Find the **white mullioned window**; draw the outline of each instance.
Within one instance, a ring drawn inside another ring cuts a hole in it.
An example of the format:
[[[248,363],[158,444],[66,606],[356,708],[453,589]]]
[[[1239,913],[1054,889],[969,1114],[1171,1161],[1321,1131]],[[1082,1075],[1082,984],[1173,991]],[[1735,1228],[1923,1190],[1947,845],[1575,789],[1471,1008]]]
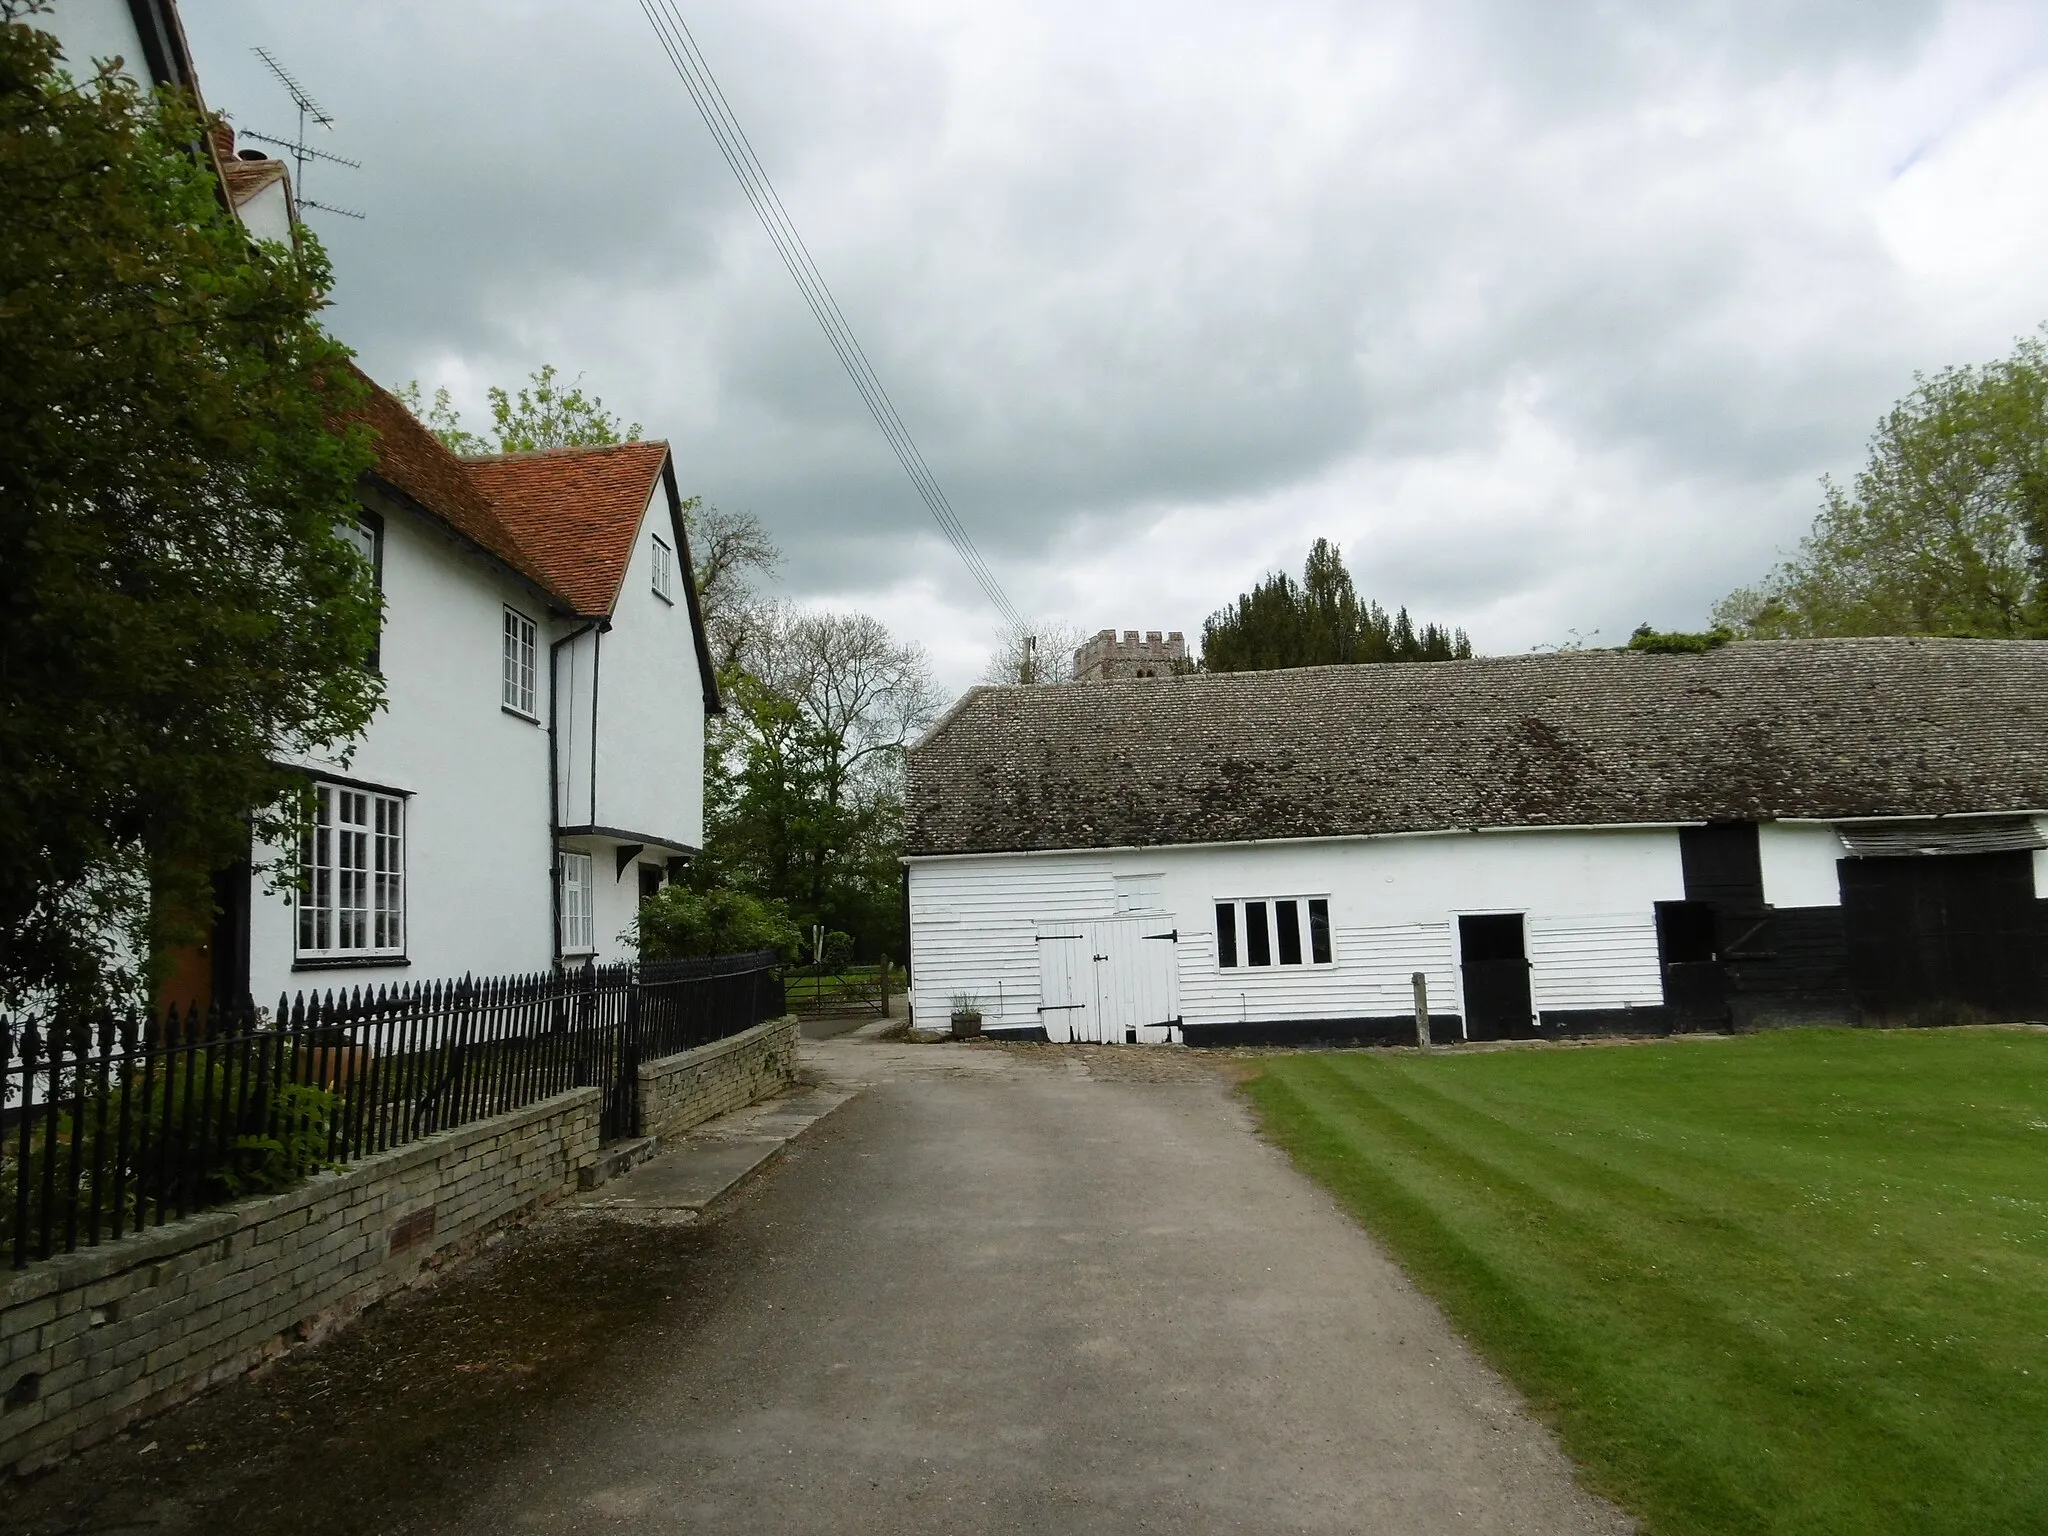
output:
[[[314,786],[314,818],[302,837],[296,952],[301,959],[403,956],[405,945],[405,803],[401,797],[321,782]]]
[[[673,601],[671,589],[672,569],[672,552],[670,546],[657,535],[652,541],[652,588],[655,594],[666,601]]]
[[[532,719],[537,717],[536,686],[536,628],[534,620],[508,606],[503,609],[503,633],[502,702],[504,707]]]
[[[1321,965],[1333,963],[1328,897],[1286,897],[1267,900],[1220,901],[1215,904],[1218,966],[1222,968]]]
[[[594,894],[592,874],[592,856],[585,852],[564,851],[560,855],[561,947],[564,954],[587,954],[594,951]]]

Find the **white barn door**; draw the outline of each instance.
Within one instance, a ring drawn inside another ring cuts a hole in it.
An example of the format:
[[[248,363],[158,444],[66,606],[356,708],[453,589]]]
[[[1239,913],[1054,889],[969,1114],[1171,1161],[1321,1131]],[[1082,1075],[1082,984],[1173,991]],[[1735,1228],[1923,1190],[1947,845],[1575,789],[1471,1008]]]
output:
[[[1171,1040],[1171,1027],[1178,1023],[1176,935],[1169,916],[1038,924],[1041,991],[1040,1013],[1049,1040],[1056,1042],[1155,1043]]]
[[[1086,925],[1093,930],[1098,1039],[1109,1042],[1160,1043],[1171,1039],[1171,1027],[1178,1023],[1176,934],[1170,915],[1104,921]]]
[[[1039,923],[1037,937],[1040,971],[1040,1018],[1050,1042],[1096,1039],[1093,945],[1088,923]]]

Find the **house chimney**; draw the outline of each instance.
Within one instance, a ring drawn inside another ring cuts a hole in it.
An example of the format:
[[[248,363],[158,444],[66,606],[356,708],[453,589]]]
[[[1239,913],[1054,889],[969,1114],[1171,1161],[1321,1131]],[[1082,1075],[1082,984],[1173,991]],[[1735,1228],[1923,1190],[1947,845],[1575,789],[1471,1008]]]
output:
[[[224,162],[233,160],[236,156],[236,135],[231,123],[224,118],[216,118],[209,128],[210,145],[219,159]]]

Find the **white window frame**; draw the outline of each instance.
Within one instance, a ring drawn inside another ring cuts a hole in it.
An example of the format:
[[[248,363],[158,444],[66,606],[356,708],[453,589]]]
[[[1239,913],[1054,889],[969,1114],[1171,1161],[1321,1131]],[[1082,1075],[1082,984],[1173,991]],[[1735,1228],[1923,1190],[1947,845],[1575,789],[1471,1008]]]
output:
[[[296,959],[303,961],[404,958],[406,930],[406,807],[404,797],[349,785],[321,782],[314,784],[314,815],[301,840],[301,879],[294,931]]]
[[[658,535],[652,537],[652,591],[664,601],[673,604],[672,583],[673,553],[669,545]]]
[[[1211,922],[1222,908],[1231,908],[1236,945],[1235,959],[1226,963],[1219,938],[1215,959],[1219,970],[1264,974],[1329,969],[1337,965],[1334,925],[1330,916],[1331,898],[1325,893],[1306,894],[1288,893],[1275,896],[1216,897],[1211,904]],[[1276,906],[1288,902],[1296,903],[1302,950],[1299,961],[1282,960]],[[1253,963],[1246,907],[1259,907],[1266,930],[1268,961],[1264,964]],[[1329,950],[1328,959],[1319,960],[1314,957],[1314,928],[1312,904],[1322,903]]]
[[[564,955],[588,955],[595,952],[593,856],[587,852],[563,849],[559,855],[560,923],[561,950]]]
[[[503,610],[502,685],[501,701],[504,708],[529,720],[537,720],[537,627],[535,621],[507,604]]]

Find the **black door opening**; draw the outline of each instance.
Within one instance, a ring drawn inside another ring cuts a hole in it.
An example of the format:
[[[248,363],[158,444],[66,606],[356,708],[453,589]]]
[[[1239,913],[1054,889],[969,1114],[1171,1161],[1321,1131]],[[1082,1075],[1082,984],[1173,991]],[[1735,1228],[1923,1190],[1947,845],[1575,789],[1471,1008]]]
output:
[[[1715,907],[1704,901],[1656,902],[1655,914],[1664,999],[1671,1028],[1681,1031],[1726,1029],[1730,1020],[1727,977],[1720,958]]]
[[[2003,852],[1844,859],[1839,866],[1852,996],[1866,1021],[1905,1024],[2033,1020],[2043,1016],[2031,852]]]
[[[1475,1040],[1536,1038],[1522,914],[1462,915],[1458,921],[1466,1038]]]

